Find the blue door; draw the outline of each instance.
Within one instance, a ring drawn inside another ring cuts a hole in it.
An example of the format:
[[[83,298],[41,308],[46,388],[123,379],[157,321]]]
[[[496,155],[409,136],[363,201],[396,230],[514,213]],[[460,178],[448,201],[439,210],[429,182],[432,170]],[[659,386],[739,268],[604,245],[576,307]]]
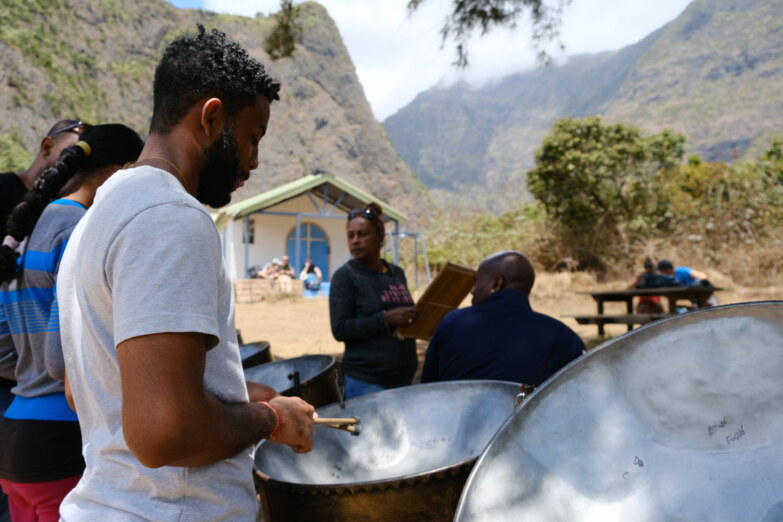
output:
[[[292,264],[296,263],[297,276],[304,266],[305,257],[311,257],[314,265],[320,269],[323,277],[323,281],[329,281],[329,248],[328,239],[325,232],[317,225],[310,223],[303,223],[301,226],[300,259],[296,260],[296,231],[295,226],[289,234],[287,242],[287,254],[291,260]]]

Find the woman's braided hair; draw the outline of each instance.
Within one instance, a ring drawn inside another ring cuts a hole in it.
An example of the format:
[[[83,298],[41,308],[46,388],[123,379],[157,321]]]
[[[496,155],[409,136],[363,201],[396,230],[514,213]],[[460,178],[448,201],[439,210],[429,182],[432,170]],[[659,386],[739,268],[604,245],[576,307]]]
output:
[[[80,137],[80,142],[86,143],[87,147],[76,145],[64,149],[55,164],[44,171],[24,198],[13,210],[6,222],[6,234],[19,243],[32,234],[33,229],[47,205],[59,196],[62,189],[77,173],[88,177],[90,172],[111,165],[121,165],[136,160],[144,143],[136,132],[122,124],[107,124],[92,127],[84,131]],[[0,248],[0,283],[12,280],[20,271],[17,260],[19,256],[18,251],[4,243]]]

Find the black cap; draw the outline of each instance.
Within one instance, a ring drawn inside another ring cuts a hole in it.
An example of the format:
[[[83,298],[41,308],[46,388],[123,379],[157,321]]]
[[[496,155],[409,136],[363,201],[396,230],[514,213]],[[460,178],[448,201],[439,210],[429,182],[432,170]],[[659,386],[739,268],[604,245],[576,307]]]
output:
[[[659,261],[657,266],[658,270],[672,270],[673,268],[673,264],[669,261],[664,259]]]

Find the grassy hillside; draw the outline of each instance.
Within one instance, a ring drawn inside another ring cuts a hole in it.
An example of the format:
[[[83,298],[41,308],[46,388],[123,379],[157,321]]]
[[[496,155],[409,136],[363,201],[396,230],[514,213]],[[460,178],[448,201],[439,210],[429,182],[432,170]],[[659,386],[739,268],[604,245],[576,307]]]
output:
[[[430,206],[427,191],[395,151],[381,125],[375,121],[338,30],[324,8],[312,1],[301,5],[302,38],[293,57],[272,62],[264,51],[264,40],[274,25],[270,17],[249,18],[194,10],[177,9],[162,0],[121,1],[117,0],[1,0],[0,5],[0,126],[0,166],[3,170],[27,167],[42,134],[56,119],[79,118],[93,123],[115,121],[126,123],[145,136],[151,112],[151,92],[154,67],[165,44],[181,32],[195,29],[196,22],[221,29],[266,65],[270,73],[282,82],[281,101],[273,104],[270,130],[261,147],[261,166],[234,198],[235,202],[318,170],[333,173],[357,185],[410,215],[414,224],[427,219]]]

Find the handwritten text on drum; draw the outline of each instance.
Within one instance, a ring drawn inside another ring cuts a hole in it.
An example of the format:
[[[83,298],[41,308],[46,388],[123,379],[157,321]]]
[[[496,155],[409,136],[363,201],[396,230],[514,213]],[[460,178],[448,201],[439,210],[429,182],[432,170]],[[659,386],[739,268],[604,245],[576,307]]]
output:
[[[732,442],[736,442],[740,440],[745,434],[744,428],[742,424],[739,430],[737,431],[732,435],[726,436],[726,439],[727,445],[731,445]]]
[[[712,436],[715,431],[719,428],[723,428],[727,426],[727,421],[725,417],[719,422],[720,423],[710,426],[709,425],[707,429],[710,437]]]

